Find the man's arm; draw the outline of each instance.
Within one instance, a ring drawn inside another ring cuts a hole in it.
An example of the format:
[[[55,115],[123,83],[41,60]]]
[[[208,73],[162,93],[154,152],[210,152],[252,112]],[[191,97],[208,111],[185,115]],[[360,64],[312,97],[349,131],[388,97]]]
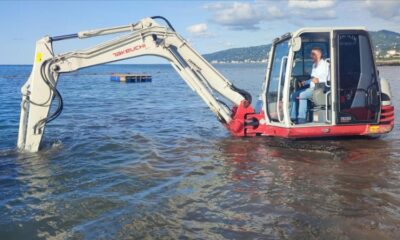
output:
[[[321,78],[323,81],[323,82],[327,81],[327,80],[329,73],[329,68],[325,66],[319,66],[319,68],[317,69],[313,69],[312,74],[315,74],[311,76],[311,79],[306,81],[306,84],[310,84],[312,81],[315,84],[319,83]]]
[[[312,76],[309,80],[303,81],[303,85],[302,83],[303,86],[311,83],[311,82],[315,83],[315,84],[319,82],[319,78],[315,77]]]
[[[330,74],[329,64],[326,62],[325,61],[323,66],[322,64],[316,73],[316,74],[317,75],[312,77],[312,81],[316,84],[320,82],[325,82],[327,81]]]

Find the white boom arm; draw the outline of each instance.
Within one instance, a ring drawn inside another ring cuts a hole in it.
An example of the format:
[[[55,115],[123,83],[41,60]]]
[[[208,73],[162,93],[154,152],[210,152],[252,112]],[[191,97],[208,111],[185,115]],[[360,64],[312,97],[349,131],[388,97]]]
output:
[[[56,37],[45,37],[39,40],[36,44],[35,60],[31,74],[28,80],[21,89],[22,95],[20,122],[18,138],[18,149],[34,152],[39,150],[46,123],[54,119],[62,112],[62,98],[56,87],[59,74],[78,70],[86,67],[148,55],[158,56],[167,59],[192,90],[196,92],[223,123],[229,123],[231,119],[230,109],[213,95],[213,89],[236,105],[240,104],[242,100],[249,98],[248,93],[236,88],[199,54],[189,46],[187,42],[176,33],[167,20],[169,28],[158,24],[154,19],[163,17],[144,18],[136,24],[124,26],[87,31]],[[128,32],[128,34],[118,37],[112,40],[85,50],[69,52],[55,56],[53,52],[52,42],[72,38],[86,38],[109,34],[121,33]],[[58,100],[58,107],[54,113],[48,114],[53,98]]]

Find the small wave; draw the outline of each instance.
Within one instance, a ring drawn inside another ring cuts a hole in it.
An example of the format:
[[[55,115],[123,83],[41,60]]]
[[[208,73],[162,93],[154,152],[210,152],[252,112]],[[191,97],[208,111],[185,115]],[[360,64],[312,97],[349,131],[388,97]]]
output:
[[[10,149],[0,149],[0,157],[7,157],[17,155],[18,153],[17,149],[13,148],[8,148]]]

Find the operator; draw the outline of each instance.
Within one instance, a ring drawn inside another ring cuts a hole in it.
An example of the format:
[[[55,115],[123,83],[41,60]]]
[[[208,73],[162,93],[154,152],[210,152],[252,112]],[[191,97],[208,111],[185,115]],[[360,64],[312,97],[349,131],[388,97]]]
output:
[[[329,76],[329,63],[323,59],[323,54],[322,49],[318,47],[314,47],[311,51],[311,58],[313,62],[311,76],[310,80],[298,82],[300,89],[294,92],[291,97],[292,106],[291,111],[291,120],[293,123],[300,124],[306,123],[306,117],[308,106],[308,102],[307,100],[312,98],[315,84],[319,83],[323,83],[327,81]]]

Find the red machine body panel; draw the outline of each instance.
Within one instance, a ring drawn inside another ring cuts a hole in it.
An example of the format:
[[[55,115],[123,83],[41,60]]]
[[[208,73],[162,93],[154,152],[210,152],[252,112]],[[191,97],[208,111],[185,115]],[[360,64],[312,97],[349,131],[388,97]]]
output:
[[[269,125],[266,123],[264,112],[255,113],[253,108],[244,101],[241,105],[233,109],[233,120],[226,126],[233,136],[269,136],[287,138],[312,138],[329,137],[352,136],[379,135],[388,133],[394,128],[394,106],[382,106],[379,124],[360,124],[338,125],[314,126],[302,126],[301,124],[290,127],[285,127]]]

